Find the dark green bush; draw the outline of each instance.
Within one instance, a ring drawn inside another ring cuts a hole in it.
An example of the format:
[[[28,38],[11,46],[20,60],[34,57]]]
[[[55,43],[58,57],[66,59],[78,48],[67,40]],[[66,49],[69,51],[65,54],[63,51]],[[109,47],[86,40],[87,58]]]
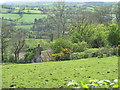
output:
[[[25,55],[24,62],[27,63],[31,63],[32,60],[35,54],[35,49],[34,48],[31,48],[27,49],[25,54],[24,57]]]
[[[3,58],[4,57],[3,63],[4,62],[14,62],[14,56],[11,54],[4,54]]]
[[[5,54],[3,55],[4,59],[3,57],[3,62],[9,62],[9,59],[7,54]]]
[[[92,48],[96,48],[103,47],[105,44],[105,42],[101,36],[97,36],[97,37],[91,40],[91,44]]]
[[[14,62],[15,60],[14,61],[14,56],[10,54],[9,55],[9,62]]]
[[[24,59],[20,58],[22,59],[18,60],[17,64],[18,63],[25,63]]]
[[[120,37],[119,28],[117,24],[110,24],[109,27],[109,31],[108,40],[112,47],[113,46],[117,46],[120,42]]]

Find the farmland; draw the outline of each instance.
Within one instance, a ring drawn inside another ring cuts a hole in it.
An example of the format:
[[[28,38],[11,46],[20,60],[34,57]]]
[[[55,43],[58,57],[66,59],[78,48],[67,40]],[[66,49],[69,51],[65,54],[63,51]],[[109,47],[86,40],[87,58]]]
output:
[[[0,12],[2,13],[0,19],[2,21],[1,34],[1,44],[2,68],[2,88],[58,88],[62,87],[73,88],[71,87],[77,88],[109,88],[115,88],[119,86],[118,83],[119,82],[118,78],[118,57],[120,54],[120,36],[118,32],[120,31],[120,3],[114,2],[79,2],[81,3],[75,2],[54,2],[50,3],[40,2],[29,3],[17,2],[5,3],[1,5],[2,9]],[[94,83],[88,83],[90,80],[95,81]],[[99,83],[101,79],[103,84]],[[116,83],[113,83],[114,80],[117,81]],[[73,79],[75,81],[73,84]],[[95,83],[97,80],[97,85]],[[68,83],[72,84],[71,86]],[[78,87],[75,85],[79,85]]]
[[[87,82],[90,80],[96,79],[101,80],[108,80],[117,79],[118,75],[118,57],[114,56],[113,57],[101,58],[92,58],[76,60],[68,61],[49,62],[38,63],[26,64],[9,64],[4,63],[2,67],[3,73],[2,71],[3,84],[2,88],[58,88],[61,86],[66,86],[70,81],[75,80],[76,82],[80,82],[82,80],[86,82]]]
[[[23,17],[18,21],[20,22],[29,23],[33,23],[35,18],[39,19],[40,18],[46,17],[46,15],[42,14],[24,14]],[[9,19],[14,20],[18,19],[20,17],[19,14],[2,14],[2,17],[4,17],[4,19],[8,19],[9,21]]]
[[[26,39],[26,43],[30,48],[34,47],[40,43],[43,47],[46,42],[47,44],[47,39]]]
[[[9,8],[9,4],[4,6],[4,4],[0,11],[2,14],[0,14],[4,20],[11,21],[15,22],[13,21],[17,19],[21,16],[19,16],[22,12],[22,18],[18,20],[16,24],[19,24],[19,26],[16,25],[17,28],[29,29],[31,29],[26,27],[29,27],[22,24],[28,24],[32,26],[34,22],[35,19],[39,19],[42,18],[47,17],[47,14],[45,13],[43,13],[41,6],[44,5],[42,6],[49,10],[50,8],[51,10],[54,9],[52,3],[50,2],[48,3],[34,3],[33,6],[25,6],[28,5],[26,4],[31,5],[31,3],[17,3],[14,5],[15,4],[10,4],[10,6]],[[82,5],[82,7],[83,11],[94,12],[94,7],[95,9],[96,5],[99,5],[99,2],[98,4],[96,3],[97,4],[93,3],[94,4],[90,3],[91,4],[87,3],[80,3],[78,4]],[[72,5],[72,4],[74,5],[78,3],[67,3],[68,5]],[[104,3],[110,5],[112,4],[112,3]],[[114,18],[115,16],[114,12],[113,14],[112,14]],[[72,9],[79,9],[76,7],[74,8]],[[113,3],[114,4],[112,5],[116,4],[117,3]],[[114,7],[113,8],[114,10]]]

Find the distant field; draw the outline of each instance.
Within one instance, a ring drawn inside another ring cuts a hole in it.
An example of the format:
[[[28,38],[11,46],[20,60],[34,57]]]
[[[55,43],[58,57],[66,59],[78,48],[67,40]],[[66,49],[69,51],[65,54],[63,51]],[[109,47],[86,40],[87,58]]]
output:
[[[37,47],[38,43],[39,45],[40,43],[43,48],[44,49],[48,48],[47,47],[47,39],[34,39],[28,38],[30,39],[26,39],[26,45],[30,47],[29,48]],[[12,46],[11,42],[7,48],[7,50],[9,50],[13,49],[13,44]]]
[[[19,16],[18,14],[0,14],[1,15],[3,15],[1,16],[5,18],[6,19],[10,19],[15,20],[20,17]]]
[[[23,10],[23,12],[28,13],[43,13],[41,11],[37,10]]]
[[[18,28],[28,29],[32,28],[33,25],[19,25],[14,27]]]
[[[26,44],[30,47],[35,47],[39,44],[42,44],[40,45],[44,47],[44,43],[48,42],[47,41],[47,39],[26,39]]]
[[[0,12],[5,13],[9,11],[9,9],[1,8],[0,7]]]
[[[34,19],[37,18],[37,19],[41,18],[46,17],[46,15],[40,14],[24,14],[23,17],[19,22],[25,22],[30,23],[34,22]]]
[[[23,16],[18,22],[31,23],[33,23],[35,18],[39,19],[40,18],[46,17],[48,15],[40,14],[24,14]],[[1,14],[0,15],[2,15],[2,17],[4,17],[6,19],[10,19],[15,20],[20,17],[19,14]]]
[[[82,80],[86,82],[92,79],[105,80],[117,79],[118,77],[118,57],[114,56],[115,57],[97,58],[92,58],[77,60],[66,61],[50,62],[37,63],[25,64],[3,64],[2,69],[2,77],[3,83],[2,87],[5,88],[13,88],[11,87],[18,88],[57,88],[62,86],[66,86],[67,84],[73,80],[79,83]]]

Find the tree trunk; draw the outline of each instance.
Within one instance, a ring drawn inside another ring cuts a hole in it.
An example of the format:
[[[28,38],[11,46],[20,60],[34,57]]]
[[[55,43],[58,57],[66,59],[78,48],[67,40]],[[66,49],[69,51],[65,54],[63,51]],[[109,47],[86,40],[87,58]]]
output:
[[[17,52],[14,53],[15,57],[15,63],[17,63],[19,59],[19,53]]]
[[[4,52],[2,47],[1,49],[1,54],[2,62],[4,62]]]
[[[15,57],[15,64],[17,61],[17,55],[18,54],[14,53]]]

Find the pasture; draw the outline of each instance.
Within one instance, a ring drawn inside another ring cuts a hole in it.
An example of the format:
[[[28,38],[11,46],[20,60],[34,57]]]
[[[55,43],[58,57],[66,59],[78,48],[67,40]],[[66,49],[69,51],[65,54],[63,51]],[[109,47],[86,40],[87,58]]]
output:
[[[32,25],[16,25],[18,26],[14,26],[19,29],[19,28],[26,29],[30,29],[34,26]]]
[[[2,65],[2,70],[3,88],[58,88],[62,86],[66,86],[67,84],[73,80],[79,83],[81,80],[86,82],[90,80],[96,79],[101,80],[109,80],[116,79],[118,76],[118,57],[114,56],[113,57],[99,58],[92,58],[76,60],[66,61],[48,62],[39,63],[21,64],[6,64],[6,63]]]
[[[33,23],[35,18],[39,19],[40,18],[46,17],[48,15],[40,14],[23,14],[23,17],[17,22],[29,23]],[[6,19],[10,19],[15,20],[19,18],[20,17],[19,14],[0,14],[0,15]]]
[[[47,39],[38,39],[29,38],[25,39],[25,45],[29,47],[29,48],[33,48],[37,47],[38,44],[42,44],[41,45],[44,49],[48,48],[45,46],[47,46]],[[10,50],[14,48],[11,42],[9,42],[9,47],[8,45],[7,50]],[[46,48],[45,48],[45,47],[46,47]]]
[[[46,44],[47,40],[48,39],[26,39],[26,43],[30,48],[35,47],[39,44],[39,43],[43,46],[45,42]]]

